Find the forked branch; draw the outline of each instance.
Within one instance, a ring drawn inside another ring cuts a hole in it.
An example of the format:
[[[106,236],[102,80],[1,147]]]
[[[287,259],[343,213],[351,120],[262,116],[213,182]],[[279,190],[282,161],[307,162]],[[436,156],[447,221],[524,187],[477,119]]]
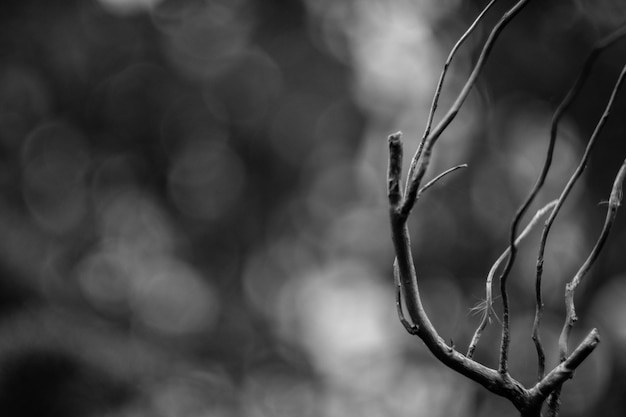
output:
[[[558,212],[585,167],[596,139],[603,127],[626,73],[626,67],[621,73],[603,114],[590,139],[580,163],[558,198],[540,210],[519,235],[517,231],[519,224],[541,189],[549,172],[555,146],[558,122],[580,89],[590,70],[593,61],[600,51],[626,34],[626,28],[621,29],[606,39],[593,50],[590,59],[586,62],[581,75],[555,113],[551,126],[546,158],[538,179],[512,221],[508,247],[494,265],[487,278],[484,314],[465,355],[456,351],[453,345],[447,345],[437,332],[424,309],[420,295],[417,275],[412,253],[407,221],[416,202],[424,192],[443,177],[466,165],[458,165],[440,174],[422,186],[435,143],[455,117],[471,90],[498,36],[507,24],[528,4],[530,0],[520,0],[501,17],[486,40],[476,63],[459,95],[437,126],[431,130],[432,122],[448,67],[457,50],[496,0],[492,0],[453,48],[446,62],[436,89],[425,132],[412,159],[404,188],[402,186],[403,145],[401,132],[389,135],[389,161],[387,177],[387,191],[390,209],[391,234],[395,252],[394,273],[397,312],[401,323],[409,334],[418,336],[426,346],[443,364],[478,383],[494,393],[509,399],[524,417],[539,417],[545,400],[551,395],[557,400],[562,385],[595,348],[599,342],[599,335],[595,328],[569,355],[567,347],[571,327],[576,319],[573,301],[574,291],[597,257],[606,239],[621,200],[621,189],[626,173],[626,160],[617,175],[609,203],[609,214],[594,250],[579,272],[567,287],[568,318],[561,336],[561,363],[544,376],[545,361],[538,331],[543,306],[541,300],[541,269],[547,236]],[[539,358],[539,377],[536,385],[527,389],[508,374],[508,354],[510,339],[508,295],[506,289],[507,278],[515,261],[517,246],[548,211],[550,215],[544,226],[540,243],[536,284],[536,311],[533,335]],[[471,359],[482,333],[491,316],[493,300],[492,289],[493,278],[499,267],[506,259],[506,264],[500,277],[500,290],[503,306],[503,326],[498,369],[492,369]]]
[[[591,252],[572,280],[566,284],[565,295],[566,317],[558,342],[559,350],[559,359],[563,363],[568,359],[568,348],[571,331],[575,323],[578,319],[575,309],[574,297],[576,289],[584,277],[586,276],[597,259],[607,239],[616,217],[618,209],[621,204],[622,196],[623,183],[626,176],[626,161],[625,159],[614,181],[608,204],[607,212],[604,224],[599,236]],[[551,416],[557,416],[559,410],[560,386],[553,392],[550,398],[549,407],[550,405]]]
[[[559,122],[581,90],[601,52],[626,36],[626,26],[619,28],[596,44],[586,60],[581,71],[572,86],[556,109],[551,121],[550,130],[550,138],[545,161],[540,176],[514,221],[514,226],[525,209],[539,192],[544,183],[548,172],[550,168],[558,131]],[[557,211],[546,226],[542,237],[543,247],[539,253],[536,268],[535,293],[535,314],[532,331],[532,337],[538,356],[538,380],[542,379],[545,373],[545,355],[539,331],[544,309],[542,297],[543,255],[545,248],[545,241],[552,223],[559,209],[555,207]]]
[[[493,312],[493,296],[492,285],[493,279],[499,267],[506,259],[510,257],[511,249],[512,248],[508,247],[500,256],[493,265],[490,270],[487,277],[486,282],[485,294],[486,294],[484,309],[480,323],[476,330],[468,348],[467,355],[470,359],[472,357],[482,333],[491,319]],[[538,211],[515,241],[516,247],[522,241],[539,222],[544,215],[556,205],[556,199],[539,210]]]
[[[528,4],[530,0],[519,0],[513,7],[506,12],[493,28],[484,44],[480,54],[474,67],[462,89],[454,102],[437,126],[422,139],[412,160],[407,178],[406,192],[406,196],[402,206],[401,213],[406,218],[410,213],[417,199],[417,194],[424,176],[429,165],[434,145],[443,132],[456,116],[461,107],[467,98],[477,79],[501,32],[512,19]],[[434,103],[435,108],[438,96],[436,92]],[[489,3],[485,9],[485,11],[493,4]]]
[[[422,138],[414,155],[409,172],[409,177],[411,177],[423,150],[424,145],[431,132],[432,124],[437,108],[444,81],[446,77],[449,67],[454,57],[462,44],[466,41],[469,36],[475,29],[496,0],[491,0],[485,7],[470,26],[452,48],[445,62],[437,85],[428,116],[425,129]]]

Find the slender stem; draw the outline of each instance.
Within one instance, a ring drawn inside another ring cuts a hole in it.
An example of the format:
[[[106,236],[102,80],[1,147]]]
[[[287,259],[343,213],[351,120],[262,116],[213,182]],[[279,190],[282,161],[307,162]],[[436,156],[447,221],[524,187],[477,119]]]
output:
[[[418,200],[422,193],[426,191],[427,189],[431,187],[437,182],[447,175],[459,169],[466,168],[467,168],[468,164],[461,164],[450,168],[445,171],[441,173],[431,180],[426,184],[419,190],[416,199],[417,197]]]
[[[445,62],[439,79],[428,115],[426,126],[416,152],[411,163],[409,171],[409,177],[412,175],[415,168],[420,157],[426,141],[430,133],[434,116],[437,109],[440,96],[445,78],[452,60],[460,47],[474,30],[487,12],[495,2],[497,0],[491,0],[485,7],[461,37],[460,37],[451,50]]]
[[[510,254],[510,247],[507,248],[494,263],[489,272],[486,281],[486,286],[485,291],[486,295],[483,315],[480,323],[476,330],[468,348],[467,355],[470,359],[472,357],[482,333],[489,322],[493,311],[493,303],[492,282],[496,272],[499,267]],[[515,241],[515,245],[519,245],[522,241],[539,222],[540,219],[550,210],[556,205],[556,199],[539,210],[520,234]]]
[[[573,324],[577,319],[574,308],[573,299],[575,289],[582,277],[587,273],[603,246],[621,201],[621,189],[624,173],[623,165],[616,178],[609,202],[609,207],[604,227],[590,255],[573,279],[566,287],[565,299],[567,311],[566,320],[559,339],[559,352],[560,360],[564,361],[567,356],[569,335]],[[554,210],[546,223],[542,233],[537,261],[537,270],[538,276],[542,269],[546,242],[549,231],[559,210],[575,183],[582,173],[585,167],[596,140],[610,113],[616,96],[626,76],[626,64],[622,70],[614,87],[604,112],[591,137],[581,160],[565,187]],[[560,387],[556,388],[550,398],[549,407],[553,415],[557,416],[560,397]]]
[[[621,204],[622,196],[622,187],[624,179],[626,175],[626,161],[625,159],[615,179],[609,200],[607,212],[604,224],[600,234],[589,256],[573,278],[566,286],[565,296],[566,312],[566,319],[559,340],[559,352],[560,360],[563,361],[567,358],[568,352],[568,342],[572,327],[577,320],[577,316],[575,311],[574,296],[575,291],[582,279],[586,276],[598,257],[608,237],[610,231],[617,215],[618,208]]]
[[[443,83],[449,67],[453,58],[460,47],[474,30],[487,12],[492,7],[496,0],[491,0],[485,7],[466,31],[458,40],[451,50],[444,64],[444,67],[441,73],[436,89],[428,116],[426,127],[424,132],[422,140],[428,137],[431,129],[433,120],[438,104],[439,99],[442,89]]]
[[[519,0],[516,4],[507,11],[497,23],[494,27],[485,43],[476,63],[465,84],[455,101],[439,123],[423,141],[423,145],[420,146],[413,159],[407,178],[407,185],[405,191],[406,197],[401,210],[404,216],[408,216],[413,207],[423,178],[430,162],[433,147],[443,132],[456,116],[460,108],[465,101],[476,81],[497,39],[502,31],[511,20],[528,4],[530,0]]]
[[[539,246],[539,253],[537,259],[537,279],[540,280],[540,276],[543,270],[544,255],[547,238],[556,217],[565,200],[569,195],[570,192],[587,165],[588,159],[599,135],[609,115],[615,100],[615,98],[623,82],[626,75],[626,66],[624,66],[614,87],[604,112],[595,129],[588,143],[584,153],[577,167],[567,183],[558,200],[557,204],[552,211],[543,229]]]
[[[626,35],[626,26],[623,26],[598,42],[594,47],[585,62],[580,73],[570,89],[564,98],[556,109],[552,118],[550,130],[550,139],[545,162],[538,180],[527,199],[527,205],[539,191],[544,182],[551,164],[559,123],[565,113],[579,93],[588,77],[590,72],[600,53],[605,49]],[[544,307],[542,297],[542,284],[541,286],[543,267],[543,262],[538,262],[535,286],[535,313],[532,331],[532,339],[535,345],[538,357],[538,381],[543,378],[545,371],[545,355],[539,332]],[[521,208],[518,213],[522,212]]]

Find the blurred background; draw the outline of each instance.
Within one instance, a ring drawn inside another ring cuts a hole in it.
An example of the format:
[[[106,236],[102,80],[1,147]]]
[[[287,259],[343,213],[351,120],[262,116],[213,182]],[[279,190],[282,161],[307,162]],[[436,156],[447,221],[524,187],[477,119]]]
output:
[[[210,417],[478,416],[517,415],[511,405],[437,363],[419,340],[404,332],[395,314],[391,245],[385,191],[387,134],[403,130],[407,163],[423,131],[434,88],[449,50],[487,1],[462,0],[56,0],[3,0],[0,8],[0,408],[7,416]],[[493,262],[506,247],[511,217],[533,184],[544,158],[551,114],[572,83],[593,43],[626,20],[626,5],[616,0],[531,3],[503,34],[466,104],[438,143],[428,177],[460,163],[470,166],[449,176],[426,193],[411,216],[413,246],[424,303],[441,336],[464,351],[480,318],[469,311],[484,298],[484,280]],[[622,416],[626,411],[626,319],[626,222],[621,212],[602,256],[577,292],[578,321],[571,341],[577,344],[592,327],[599,328],[603,341],[564,389],[562,416]],[[546,310],[542,332],[550,369],[557,363],[556,340],[564,319],[562,291],[590,251],[601,228],[612,181],[626,153],[625,94],[621,95],[585,173],[563,210],[548,241],[544,279]],[[603,53],[585,89],[561,125],[553,168],[534,211],[556,197],[579,160],[624,62],[625,40]],[[511,363],[512,375],[528,386],[535,382],[536,357],[530,337],[538,230],[523,243],[511,279],[513,340]],[[437,120],[459,91],[490,29],[513,1],[499,1],[458,54],[448,75]],[[496,319],[482,337],[475,359],[496,367],[500,325]]]

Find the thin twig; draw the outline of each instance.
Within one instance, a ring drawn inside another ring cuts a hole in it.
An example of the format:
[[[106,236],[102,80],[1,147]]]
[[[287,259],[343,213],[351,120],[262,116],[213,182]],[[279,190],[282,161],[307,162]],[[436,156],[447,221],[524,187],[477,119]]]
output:
[[[480,21],[495,2],[497,0],[491,0],[483,9],[463,35],[458,40],[451,50],[446,60],[437,85],[431,106],[422,140],[428,137],[431,129],[433,120],[438,104],[439,99],[442,89],[443,83],[452,60],[461,45],[462,45],[477,26]]]
[[[489,272],[486,281],[485,290],[486,296],[483,308],[484,309],[481,321],[475,332],[467,351],[467,357],[472,358],[482,333],[490,321],[493,310],[493,301],[492,286],[493,278],[499,267],[510,254],[510,246],[505,250],[495,262]],[[554,200],[536,212],[535,216],[531,220],[520,234],[515,241],[515,246],[519,245],[522,241],[539,222],[544,215],[556,205],[557,201]]]
[[[405,190],[406,197],[401,208],[402,215],[406,218],[412,209],[422,180],[430,162],[433,147],[443,132],[456,116],[459,110],[469,94],[475,83],[497,39],[502,31],[511,20],[528,4],[530,0],[519,0],[514,6],[509,9],[495,25],[486,41],[474,67],[461,91],[448,111],[441,120],[424,141],[423,145],[418,148],[416,155],[420,154],[420,157],[414,157],[407,177],[407,184]]]
[[[602,115],[589,141],[579,164],[566,185],[559,198],[559,202],[551,214],[544,227],[540,242],[537,260],[537,280],[541,280],[541,275],[543,271],[544,256],[546,243],[548,234],[561,206],[586,166],[587,161],[595,143],[597,137],[601,131],[610,113],[616,96],[623,82],[626,75],[626,64],[622,70],[615,84],[608,102]],[[559,349],[561,361],[567,356],[567,342],[571,328],[566,321],[559,340]],[[560,397],[560,387],[557,387],[550,397],[549,402],[550,414],[556,417],[559,411]],[[618,203],[621,198],[621,180],[622,172],[621,168],[616,179],[616,184],[619,178],[620,189],[616,192],[614,183],[614,189],[611,194],[614,203]],[[594,247],[592,254],[601,248],[606,237],[602,238],[607,225],[605,221],[605,226],[599,240]],[[607,214],[607,220],[612,209],[611,198],[609,201],[609,211]],[[569,303],[568,299],[570,291],[566,287],[566,303]],[[584,269],[590,259],[589,257],[581,269]],[[569,321],[570,315],[569,309],[567,315]],[[576,319],[575,313],[571,318]],[[573,297],[573,289],[570,296]],[[596,259],[594,258],[591,263]]]
[[[590,138],[581,160],[563,190],[556,205],[545,224],[541,235],[537,259],[536,280],[536,288],[540,285],[542,277],[546,242],[552,226],[564,202],[569,195],[572,189],[586,167],[589,158],[598,137],[607,120],[615,100],[615,98],[624,80],[626,73],[626,66],[624,66],[614,87],[605,109]]]
[[[418,192],[416,199],[420,199],[419,198],[423,192],[424,192],[445,176],[459,169],[466,168],[467,168],[468,164],[461,164],[450,168],[445,171],[441,173],[431,180],[421,188]]]
[[[595,45],[585,62],[579,75],[566,95],[555,111],[551,121],[550,134],[550,139],[545,162],[541,173],[534,187],[523,206],[517,213],[520,218],[525,206],[529,205],[539,191],[544,182],[551,164],[554,147],[556,140],[559,122],[566,111],[579,93],[588,77],[590,72],[600,53],[605,49],[626,35],[626,26],[623,26],[600,41]],[[538,357],[538,381],[543,378],[545,371],[545,355],[539,332],[544,307],[542,297],[542,282],[543,263],[538,263],[535,286],[535,314],[532,331],[532,339],[535,345]]]
[[[614,87],[608,102],[602,115],[593,132],[582,157],[574,172],[568,181],[559,198],[557,204],[554,208],[545,224],[540,241],[538,257],[537,258],[537,279],[540,280],[543,271],[544,255],[547,238],[556,217],[565,200],[569,195],[570,192],[587,165],[588,159],[599,135],[609,115],[615,100],[615,98],[623,82],[626,75],[626,66],[624,66]]]
[[[568,346],[569,340],[573,326],[577,319],[574,300],[575,291],[582,279],[586,276],[598,257],[605,244],[615,219],[622,200],[622,190],[624,179],[626,176],[626,159],[625,159],[615,179],[609,200],[607,212],[604,224],[600,234],[591,252],[572,280],[566,284],[565,296],[566,314],[566,318],[559,339],[559,360],[564,363],[568,356]],[[551,407],[558,407],[558,403],[560,390],[556,390],[551,397]]]
[[[435,113],[437,109],[440,96],[445,78],[452,60],[460,47],[474,30],[487,12],[495,2],[497,0],[491,0],[480,13],[461,37],[460,37],[451,50],[445,62],[437,85],[435,91],[430,110],[429,111],[425,129],[417,149],[410,166],[408,177],[412,176],[413,172],[422,153],[426,140],[430,133]]]

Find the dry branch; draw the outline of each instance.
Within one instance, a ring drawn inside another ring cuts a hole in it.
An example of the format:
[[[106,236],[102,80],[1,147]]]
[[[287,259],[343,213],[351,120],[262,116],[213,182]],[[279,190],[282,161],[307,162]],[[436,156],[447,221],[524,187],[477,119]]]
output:
[[[594,47],[585,62],[580,73],[562,101],[556,109],[551,121],[550,130],[550,138],[545,161],[540,175],[536,183],[523,206],[518,212],[516,219],[520,217],[524,206],[529,205],[541,188],[550,168],[560,120],[578,95],[589,75],[600,53],[626,35],[626,26],[618,29],[598,42]],[[542,297],[543,253],[544,249],[540,249],[536,266],[535,295],[535,314],[532,331],[532,339],[535,345],[538,357],[538,380],[542,379],[545,373],[545,355],[539,331],[544,308]],[[546,225],[547,230],[542,237],[543,246],[545,249],[545,241],[553,220],[549,221],[550,225]]]
[[[492,286],[493,278],[499,267],[510,255],[511,251],[510,247],[508,247],[495,262],[489,272],[486,281],[486,286],[485,291],[486,295],[483,315],[480,323],[475,332],[468,348],[467,355],[470,359],[472,357],[482,333],[490,321],[493,311],[493,301]],[[538,223],[543,216],[556,205],[556,199],[539,210],[538,211],[515,241],[516,247],[523,240]]]
[[[560,363],[545,376],[545,357],[539,334],[539,326],[543,309],[541,294],[541,278],[547,237],[557,214],[584,169],[597,138],[605,123],[626,73],[625,66],[608,100],[606,108],[594,131],[578,166],[568,181],[559,198],[540,209],[518,237],[517,229],[521,220],[543,186],[551,165],[556,140],[558,123],[585,81],[598,54],[626,34],[626,26],[603,40],[594,48],[579,77],[555,112],[551,125],[549,141],[544,164],[537,180],[526,199],[516,213],[511,224],[509,245],[491,269],[487,278],[484,314],[465,355],[456,351],[454,345],[447,345],[437,332],[424,309],[420,294],[407,223],[409,214],[422,193],[446,175],[467,165],[458,165],[436,176],[425,185],[421,185],[429,165],[435,143],[457,114],[475,83],[499,35],[508,23],[528,4],[530,0],[520,0],[504,14],[491,31],[465,84],[450,108],[436,127],[430,130],[447,70],[456,52],[496,0],[492,0],[454,46],[444,65],[428,117],[426,129],[411,162],[404,189],[401,185],[403,154],[402,134],[398,132],[388,137],[389,153],[387,184],[392,239],[396,258],[394,264],[394,278],[396,286],[396,306],[400,322],[409,334],[418,336],[435,357],[448,367],[478,383],[490,391],[510,400],[523,417],[540,417],[543,403],[550,397],[550,410],[556,417],[561,387],[600,342],[596,328],[568,355],[568,344],[571,328],[576,319],[574,307],[574,292],[580,281],[597,258],[605,242],[621,201],[622,184],[626,175],[626,159],[614,182],[605,225],[591,254],[578,273],[566,287],[567,316],[560,340]],[[535,287],[536,303],[533,337],[538,355],[538,381],[532,388],[526,388],[508,373],[510,334],[510,321],[507,288],[507,279],[515,260],[517,248],[521,241],[549,210],[550,214],[543,228],[540,243]],[[501,342],[498,369],[492,369],[471,359],[482,333],[491,316],[493,303],[492,284],[496,271],[505,260],[507,261],[500,276],[500,291],[503,307]]]
[[[472,89],[495,43],[502,31],[511,20],[528,4],[530,0],[519,0],[513,7],[506,12],[494,27],[486,41],[474,67],[461,91],[448,111],[436,127],[422,140],[412,160],[407,178],[406,195],[401,211],[402,215],[406,218],[410,213],[416,201],[418,192],[423,178],[429,165],[433,147],[443,132],[456,116],[461,107]]]

